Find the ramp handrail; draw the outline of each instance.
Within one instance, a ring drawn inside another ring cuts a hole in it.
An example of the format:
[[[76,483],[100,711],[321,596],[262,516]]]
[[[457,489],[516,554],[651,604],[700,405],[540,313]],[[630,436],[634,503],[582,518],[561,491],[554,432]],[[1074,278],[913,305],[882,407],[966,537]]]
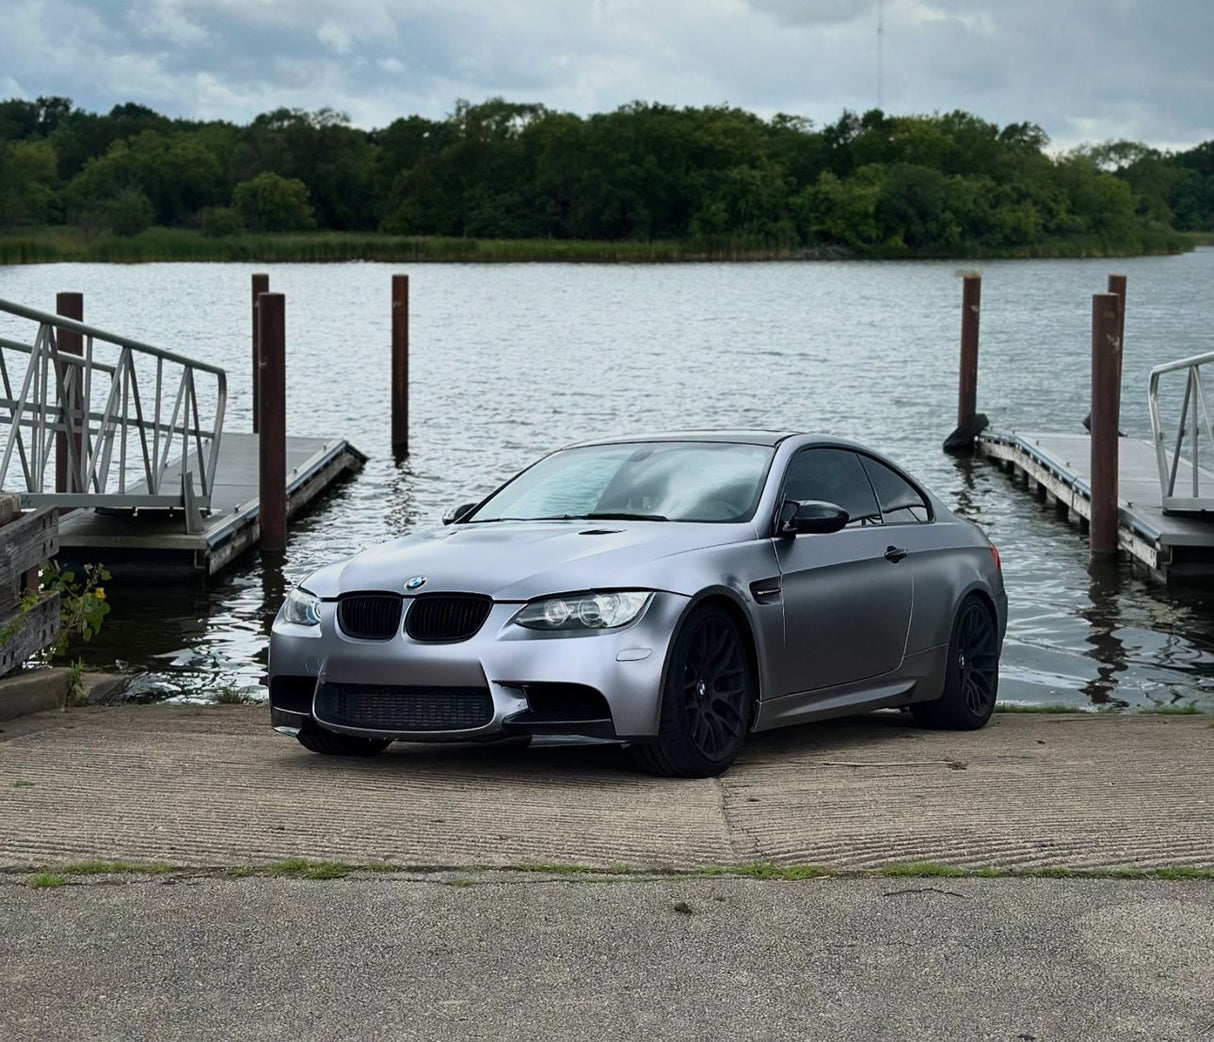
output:
[[[226,372],[221,368],[67,318],[0,299],[0,319],[9,315],[38,324],[32,344],[0,335],[0,432],[7,423],[0,466],[0,487],[19,492],[29,505],[139,507],[184,507],[188,517],[210,507],[226,405]],[[13,355],[28,356],[18,388],[9,367]],[[66,459],[66,489],[55,489],[56,456]],[[180,445],[180,473],[166,483],[172,449]],[[64,332],[79,336],[80,354],[60,347]],[[17,460],[24,489],[11,487],[8,473]],[[128,490],[128,482],[137,482],[145,487]],[[51,489],[47,488],[47,466],[51,467]],[[144,398],[154,382],[153,398]]]
[[[1162,508],[1166,511],[1195,511],[1214,510],[1214,488],[1202,489],[1202,478],[1212,479],[1211,475],[1201,473],[1199,437],[1203,431],[1214,448],[1214,431],[1201,372],[1202,365],[1214,362],[1214,351],[1157,366],[1150,372],[1148,398],[1154,444],[1159,472]],[[1168,373],[1186,371],[1186,384],[1175,441],[1170,457],[1160,413],[1159,400],[1160,378]],[[1188,495],[1183,489],[1178,495],[1177,485],[1186,434],[1190,438],[1189,455],[1185,460],[1190,470]]]

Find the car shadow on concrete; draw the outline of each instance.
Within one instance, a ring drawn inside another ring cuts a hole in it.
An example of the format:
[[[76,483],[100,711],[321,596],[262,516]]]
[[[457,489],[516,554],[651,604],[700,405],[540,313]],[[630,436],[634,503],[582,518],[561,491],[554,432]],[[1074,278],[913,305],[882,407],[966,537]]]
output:
[[[587,744],[541,739],[529,745],[519,739],[488,743],[432,744],[396,743],[378,757],[364,760],[318,756],[300,750],[283,751],[294,767],[324,772],[339,761],[345,768],[379,775],[422,770],[460,776],[499,777],[538,783],[617,780],[623,782],[649,777],[636,763],[626,747],[612,744]],[[733,771],[785,766],[821,759],[838,759],[893,742],[911,739],[920,732],[903,713],[881,711],[862,715],[790,727],[749,736]]]

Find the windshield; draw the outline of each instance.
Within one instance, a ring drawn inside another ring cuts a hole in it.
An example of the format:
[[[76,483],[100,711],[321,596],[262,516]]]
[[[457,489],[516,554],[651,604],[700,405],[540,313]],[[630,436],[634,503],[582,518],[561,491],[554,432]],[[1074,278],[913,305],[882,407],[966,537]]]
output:
[[[719,522],[742,522],[753,515],[774,450],[767,446],[718,442],[646,442],[579,447],[559,451],[537,462],[494,494],[463,522],[587,518]]]

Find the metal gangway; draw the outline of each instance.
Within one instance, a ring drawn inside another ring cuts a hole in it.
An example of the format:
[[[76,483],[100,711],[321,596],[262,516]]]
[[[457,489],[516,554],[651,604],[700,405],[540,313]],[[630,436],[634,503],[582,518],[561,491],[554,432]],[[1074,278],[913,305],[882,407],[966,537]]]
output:
[[[0,435],[3,439],[0,489],[19,493],[24,505],[135,511],[182,511],[187,533],[201,532],[214,494],[227,394],[225,370],[70,319],[0,299],[0,331],[15,326],[30,333],[29,340],[0,336]]]
[[[1148,397],[1154,447],[1158,466],[1162,508],[1166,512],[1193,512],[1214,511],[1214,474],[1201,470],[1200,439],[1203,434],[1214,452],[1214,429],[1201,367],[1214,361],[1214,351],[1160,365],[1150,371]],[[1160,392],[1162,378],[1172,373],[1183,373],[1185,377],[1183,397],[1180,401],[1179,418],[1173,439],[1166,433],[1161,415]]]

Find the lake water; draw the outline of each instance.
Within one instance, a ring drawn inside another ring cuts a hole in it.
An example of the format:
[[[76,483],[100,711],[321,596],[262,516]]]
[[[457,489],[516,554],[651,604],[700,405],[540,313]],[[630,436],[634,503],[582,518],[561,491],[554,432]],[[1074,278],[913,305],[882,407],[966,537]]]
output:
[[[228,430],[250,430],[249,274],[263,269],[287,300],[289,433],[345,436],[372,458],[365,471],[293,526],[286,562],[266,567],[252,554],[206,590],[146,593],[110,584],[112,615],[84,659],[106,669],[118,663],[144,671],[137,691],[193,700],[225,688],[257,693],[265,662],[268,624],[287,586],[328,560],[438,520],[445,507],[479,496],[550,447],[592,436],[645,429],[752,426],[799,428],[855,437],[893,455],[949,503],[984,525],[1001,550],[1011,605],[1001,687],[1002,700],[1111,707],[1198,702],[1214,709],[1214,599],[1173,600],[1126,565],[1089,573],[1085,540],[987,463],[948,459],[939,447],[955,423],[961,285],[957,263],[817,263],[665,266],[547,265],[54,265],[0,268],[0,297],[52,311],[56,291],[82,291],[89,323],[226,367],[229,373]],[[1089,396],[1091,298],[1114,270],[1128,275],[1123,430],[1147,436],[1146,379],[1152,365],[1214,348],[1214,249],[1177,257],[1106,261],[986,262],[984,272],[979,405],[997,428],[1080,431]],[[390,276],[411,275],[412,453],[398,466],[389,447]]]

